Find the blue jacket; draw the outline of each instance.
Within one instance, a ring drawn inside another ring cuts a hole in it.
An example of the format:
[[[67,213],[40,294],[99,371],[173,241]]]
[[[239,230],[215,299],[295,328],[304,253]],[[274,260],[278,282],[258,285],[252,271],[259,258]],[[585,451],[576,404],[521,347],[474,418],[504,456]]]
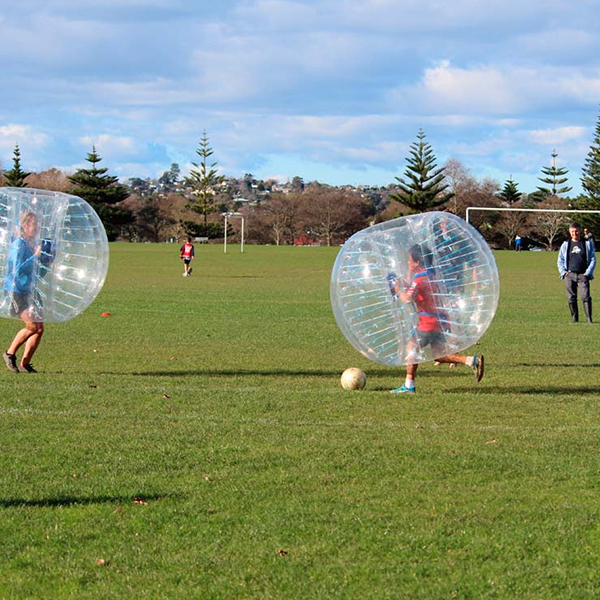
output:
[[[595,279],[593,275],[596,264],[595,248],[593,240],[582,240],[585,241],[587,260],[587,267],[585,274],[590,280]],[[569,241],[564,241],[560,248],[557,263],[557,265],[561,279],[563,279],[567,272],[567,252]]]
[[[24,238],[18,238],[12,243],[8,258],[7,273],[4,286],[4,289],[9,292],[23,295],[27,295],[31,292],[33,285],[33,273],[35,261],[35,256],[34,251],[29,244]]]

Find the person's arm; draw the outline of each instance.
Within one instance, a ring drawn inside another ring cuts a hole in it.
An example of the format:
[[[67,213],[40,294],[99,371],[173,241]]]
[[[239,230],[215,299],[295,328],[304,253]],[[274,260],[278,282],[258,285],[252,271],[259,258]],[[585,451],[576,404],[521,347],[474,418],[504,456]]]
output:
[[[586,241],[586,249],[588,261],[588,265],[585,274],[589,279],[594,279],[594,271],[596,264],[596,257],[595,253],[594,244],[592,240]]]
[[[195,255],[195,252],[194,247],[192,244],[191,249],[190,259],[193,259]]]
[[[567,242],[563,242],[560,248],[558,257],[557,261],[557,265],[561,280],[562,278],[563,280],[567,273],[566,256],[566,252]]]
[[[398,292],[398,296],[401,301],[406,303],[407,302],[412,302],[414,298],[416,291],[416,282],[413,280],[411,284],[404,290]]]

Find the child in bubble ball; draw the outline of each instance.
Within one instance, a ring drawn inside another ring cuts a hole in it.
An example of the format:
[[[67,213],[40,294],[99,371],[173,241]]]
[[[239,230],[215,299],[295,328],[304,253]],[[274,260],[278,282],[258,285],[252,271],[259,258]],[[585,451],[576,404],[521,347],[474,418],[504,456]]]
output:
[[[20,235],[12,244],[8,258],[8,266],[4,289],[10,294],[11,302],[11,314],[20,318],[24,322],[24,327],[18,331],[3,357],[7,369],[16,373],[20,372],[37,373],[31,363],[31,359],[39,345],[44,331],[44,323],[33,321],[30,312],[33,287],[34,268],[41,252],[41,246],[34,243],[38,232],[38,222],[36,214],[28,211],[22,214],[20,220]],[[16,354],[19,348],[25,345],[20,365],[18,367]]]
[[[432,288],[434,284],[430,281],[428,272],[421,247],[417,243],[410,248],[408,261],[409,275],[410,280],[403,290],[400,286],[400,282],[396,279],[390,286],[392,294],[397,296],[398,300],[405,303],[412,302],[417,310],[418,321],[412,337],[408,344],[407,361],[416,358],[418,350],[430,346],[434,355],[444,351],[444,341],[443,327],[436,307]],[[456,353],[449,355],[437,357],[436,361],[440,363],[462,364],[470,367],[475,370],[477,383],[482,380],[484,373],[484,355],[467,356],[462,354]],[[416,392],[415,380],[418,367],[418,363],[408,363],[405,383],[400,387],[390,391],[395,394]]]

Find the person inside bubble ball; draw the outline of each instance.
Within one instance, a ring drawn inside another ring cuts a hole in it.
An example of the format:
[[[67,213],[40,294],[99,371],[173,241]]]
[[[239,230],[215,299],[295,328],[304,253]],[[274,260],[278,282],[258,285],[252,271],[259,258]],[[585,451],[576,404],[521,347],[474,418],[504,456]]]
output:
[[[435,303],[435,284],[430,281],[429,272],[431,265],[426,265],[421,247],[417,244],[409,248],[408,267],[410,281],[402,290],[397,279],[396,286],[393,291],[401,302],[414,304],[417,312],[418,319],[414,332],[407,346],[408,352],[406,360],[414,359],[420,350],[430,345],[433,356],[444,352],[444,327],[441,321],[441,316]],[[449,355],[436,357],[436,361],[440,363],[461,364],[468,366],[475,370],[477,383],[482,380],[484,373],[484,355],[467,356],[462,354],[456,353]],[[416,387],[415,382],[418,364],[408,362],[405,384],[400,387],[390,391],[393,393],[416,393]]]
[[[4,287],[10,296],[10,308],[12,316],[17,316],[24,322],[24,327],[18,331],[3,357],[7,369],[14,372],[24,372],[33,373],[37,372],[31,364],[31,359],[39,345],[44,331],[44,323],[33,321],[30,313],[35,268],[41,251],[41,244],[36,247],[35,243],[38,232],[38,219],[34,212],[27,211],[22,214],[20,220],[20,235],[12,244],[8,258],[8,267]],[[24,345],[25,349],[19,366],[17,366],[17,350]]]

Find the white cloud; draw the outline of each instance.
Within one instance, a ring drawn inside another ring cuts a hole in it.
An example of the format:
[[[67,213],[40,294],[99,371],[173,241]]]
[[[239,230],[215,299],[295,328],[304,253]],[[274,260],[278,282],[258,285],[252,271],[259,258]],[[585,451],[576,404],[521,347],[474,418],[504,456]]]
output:
[[[130,137],[123,137],[106,134],[102,134],[95,136],[84,136],[79,139],[82,146],[89,149],[93,146],[101,153],[105,153],[113,155],[132,154],[136,152],[137,146],[135,140]]]
[[[89,91],[92,95],[96,95],[109,105],[118,106],[164,106],[198,102],[202,100],[203,94],[180,84],[175,81],[162,78],[156,78],[150,81],[141,82],[119,81],[101,81],[91,83]]]
[[[16,144],[18,144],[23,158],[26,153],[34,153],[47,145],[49,141],[49,136],[41,132],[37,131],[31,126],[16,124],[8,124],[10,125],[0,126],[0,149],[4,154],[8,151],[12,153]]]
[[[553,129],[533,130],[529,133],[529,139],[537,144],[550,145],[559,145],[567,141],[580,139],[588,135],[590,131],[586,128],[577,126],[566,126]]]
[[[536,110],[542,107],[548,108],[561,103],[574,102],[581,104],[595,104],[600,93],[600,68],[578,70],[572,67],[514,67],[510,65],[484,65],[467,68],[453,66],[449,60],[444,60],[426,70],[418,84],[406,86],[402,85],[391,91],[387,97],[390,104],[402,103],[406,108],[414,110],[418,108],[423,111],[450,112],[457,114],[484,115],[488,114],[511,115]]]

